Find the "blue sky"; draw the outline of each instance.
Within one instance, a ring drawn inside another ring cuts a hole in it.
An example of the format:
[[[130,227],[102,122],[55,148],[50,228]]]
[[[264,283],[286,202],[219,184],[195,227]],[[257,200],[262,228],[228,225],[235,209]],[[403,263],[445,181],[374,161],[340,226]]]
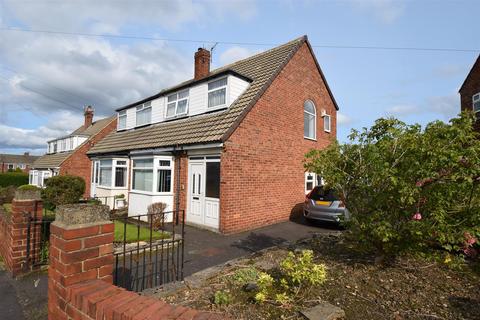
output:
[[[44,153],[45,141],[73,130],[82,123],[82,106],[93,104],[97,116],[108,116],[117,107],[158,91],[162,88],[191,77],[193,70],[193,53],[199,45],[209,47],[218,41],[214,54],[214,65],[219,66],[269,48],[272,45],[249,45],[245,43],[280,44],[302,35],[308,35],[320,64],[339,105],[341,114],[338,126],[338,140],[345,141],[350,129],[371,125],[375,119],[385,116],[395,116],[408,122],[426,123],[435,119],[448,120],[459,112],[458,89],[480,51],[468,52],[405,50],[380,50],[341,48],[327,48],[321,46],[367,46],[468,49],[480,50],[477,21],[480,5],[479,1],[404,1],[382,0],[304,1],[300,0],[256,1],[163,1],[141,0],[137,1],[49,0],[0,0],[0,148],[0,152],[25,152]],[[7,28],[90,34],[130,35],[171,39],[200,40],[196,42],[162,41],[12,31]]]

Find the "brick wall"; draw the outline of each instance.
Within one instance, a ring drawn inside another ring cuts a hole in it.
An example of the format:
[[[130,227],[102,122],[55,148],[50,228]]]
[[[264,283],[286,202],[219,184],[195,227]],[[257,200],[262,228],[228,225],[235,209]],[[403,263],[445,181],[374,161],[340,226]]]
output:
[[[12,204],[12,213],[0,212],[0,254],[4,261],[6,269],[14,276],[20,275],[22,272],[28,271],[25,267],[27,257],[28,217],[25,213],[30,213],[31,216],[35,216],[38,220],[42,219],[43,204],[42,201],[32,199],[22,200],[13,199]],[[41,228],[40,224],[31,225],[30,240],[30,254],[32,258],[40,254],[40,234]]]
[[[57,211],[57,219],[51,226],[50,249],[50,260],[48,290],[48,318],[52,320],[88,319],[122,319],[126,320],[161,319],[226,319],[223,315],[210,313],[179,306],[174,306],[153,298],[142,296],[136,293],[127,291],[112,284],[114,224],[108,220],[108,209],[104,206],[93,206],[87,207],[80,205],[76,209],[70,206],[60,207]]]
[[[460,91],[461,99],[461,110],[472,110],[473,106],[472,97],[475,94],[480,92],[480,56],[474,65],[471,70]]]
[[[90,197],[91,177],[92,169],[91,165],[91,161],[86,154],[90,149],[92,147],[99,141],[114,130],[116,130],[117,124],[117,120],[115,119],[93,137],[91,138],[84,144],[75,150],[75,151],[66,161],[61,164],[60,171],[60,175],[73,175],[82,177],[85,180],[86,186],[84,197]]]
[[[336,138],[336,109],[318,70],[309,47],[305,43],[293,57],[226,142],[221,160],[220,230],[224,233],[232,233],[278,222],[288,220],[292,210],[296,204],[303,202],[305,196],[304,187],[304,169],[302,163],[305,153],[313,148],[317,149],[325,147]],[[315,103],[317,112],[317,141],[304,139],[304,121],[303,104],[308,98]],[[331,117],[331,133],[324,132],[323,119],[320,115],[323,108]]]

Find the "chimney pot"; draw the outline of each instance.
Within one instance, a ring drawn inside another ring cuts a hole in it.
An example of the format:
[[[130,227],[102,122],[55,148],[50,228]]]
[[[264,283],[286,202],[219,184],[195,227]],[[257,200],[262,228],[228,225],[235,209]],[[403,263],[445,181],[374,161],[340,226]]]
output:
[[[92,125],[93,121],[94,110],[93,107],[89,106],[86,106],[84,110],[84,128],[86,128]]]
[[[198,48],[198,49],[194,56],[195,65],[194,78],[196,80],[206,77],[209,74],[210,70],[210,61],[211,55],[210,51],[207,50],[203,48]]]

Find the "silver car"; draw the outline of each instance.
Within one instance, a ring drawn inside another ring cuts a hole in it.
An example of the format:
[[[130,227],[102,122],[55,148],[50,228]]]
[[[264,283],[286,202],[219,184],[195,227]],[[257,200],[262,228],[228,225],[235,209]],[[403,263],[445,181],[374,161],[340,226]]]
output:
[[[315,186],[306,197],[303,208],[304,217],[308,220],[313,220],[339,223],[342,221],[348,221],[350,217],[350,214],[344,204],[335,194],[334,190],[326,188],[322,186]]]

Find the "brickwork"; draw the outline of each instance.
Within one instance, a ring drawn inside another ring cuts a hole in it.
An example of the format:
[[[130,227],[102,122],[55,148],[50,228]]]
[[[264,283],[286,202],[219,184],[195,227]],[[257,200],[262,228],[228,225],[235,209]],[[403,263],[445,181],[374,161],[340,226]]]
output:
[[[461,110],[473,110],[473,103],[472,99],[473,95],[480,92],[480,55],[472,68],[462,87],[459,92],[461,96]]]
[[[84,197],[90,197],[91,180],[92,168],[92,163],[86,154],[96,143],[102,139],[107,135],[116,129],[117,125],[117,120],[115,119],[111,122],[97,134],[89,139],[89,140],[74,151],[72,155],[67,158],[60,166],[60,175],[73,175],[82,177],[85,180],[86,186]]]
[[[220,231],[224,233],[233,233],[255,228],[289,219],[292,209],[304,200],[304,169],[302,163],[305,153],[313,148],[317,149],[324,148],[336,138],[336,109],[318,69],[311,51],[307,44],[303,44],[226,142],[221,159],[220,224]],[[313,141],[304,138],[304,122],[303,103],[309,99],[315,103],[317,115],[316,119],[317,139]],[[322,109],[331,116],[331,133],[325,132],[322,115]]]
[[[174,179],[178,178],[178,165],[180,165],[180,184],[179,203],[179,207],[177,208],[176,198],[174,206],[175,210],[184,210],[186,216],[187,202],[187,186],[188,176],[187,178],[188,172],[188,157],[186,153],[182,153],[181,155],[175,157],[175,168]],[[177,183],[175,179],[174,182],[174,193],[177,194]]]
[[[122,319],[126,320],[161,319],[226,319],[223,315],[205,312],[179,306],[173,306],[157,299],[143,296],[112,285],[114,225],[103,216],[95,217],[95,210],[90,210],[88,219],[95,222],[85,223],[81,206],[73,215],[70,207],[67,214],[60,213],[60,217],[51,225],[49,281],[48,286],[48,318],[52,320],[89,319]]]
[[[35,216],[37,220],[41,221],[42,217],[43,207],[42,201],[36,200],[20,200],[14,199],[12,202],[12,212],[8,214],[4,213],[0,214],[0,254],[4,260],[6,269],[14,276],[18,276],[23,272],[27,271],[25,263],[27,258],[28,216],[28,212],[32,217]],[[33,259],[40,254],[40,233],[41,225],[31,225],[30,240],[30,255]]]

